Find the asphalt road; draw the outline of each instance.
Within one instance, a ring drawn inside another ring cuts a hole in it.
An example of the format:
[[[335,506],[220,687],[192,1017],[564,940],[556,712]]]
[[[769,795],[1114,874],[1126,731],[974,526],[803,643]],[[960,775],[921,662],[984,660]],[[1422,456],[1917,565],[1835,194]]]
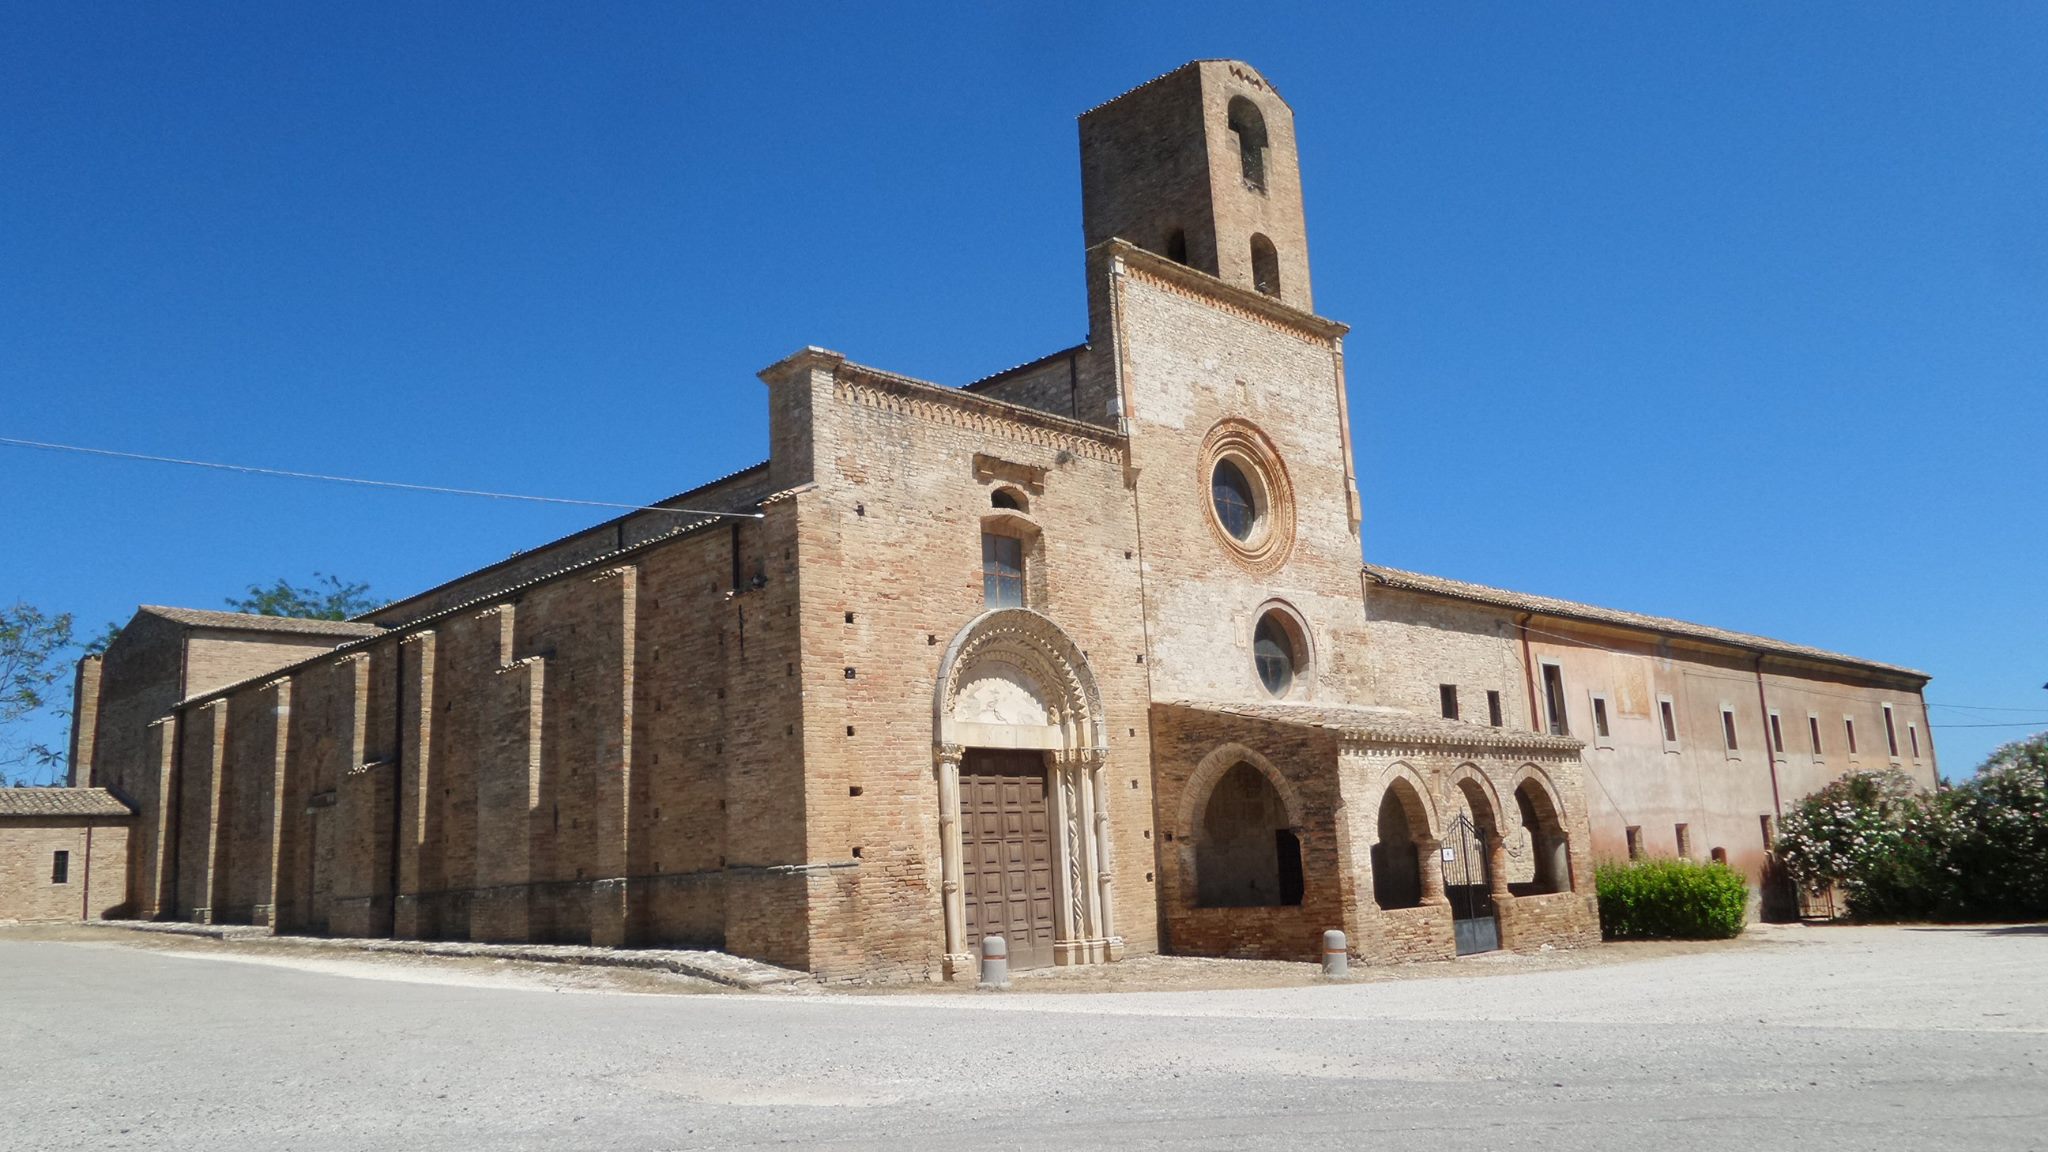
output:
[[[113,943],[0,939],[0,1146],[9,1149],[680,1149],[750,1147],[1035,1148],[1770,1149],[2048,1149],[2048,928],[1996,929],[1829,929],[1777,932],[1758,946],[1584,968],[1320,987],[1093,994],[921,995],[658,995],[552,989],[427,965],[410,972],[366,963],[255,963]]]

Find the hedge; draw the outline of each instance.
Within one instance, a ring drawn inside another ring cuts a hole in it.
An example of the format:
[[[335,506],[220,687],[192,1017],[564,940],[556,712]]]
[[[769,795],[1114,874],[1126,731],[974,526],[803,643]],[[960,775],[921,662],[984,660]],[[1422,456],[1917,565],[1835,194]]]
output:
[[[1604,938],[1612,940],[1681,939],[1726,939],[1739,935],[1746,922],[1748,884],[1742,875],[1721,864],[1678,859],[1653,859],[1627,863],[1607,863],[1596,867],[1595,882]]]

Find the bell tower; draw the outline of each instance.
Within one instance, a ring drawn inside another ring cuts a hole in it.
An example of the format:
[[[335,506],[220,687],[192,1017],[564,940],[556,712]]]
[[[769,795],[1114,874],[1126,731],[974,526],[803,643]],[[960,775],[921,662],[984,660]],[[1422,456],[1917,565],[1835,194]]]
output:
[[[1312,312],[1305,225],[1291,108],[1256,70],[1238,60],[1195,61],[1095,108],[1080,116],[1084,233],[1088,248],[1117,237],[1306,312]]]

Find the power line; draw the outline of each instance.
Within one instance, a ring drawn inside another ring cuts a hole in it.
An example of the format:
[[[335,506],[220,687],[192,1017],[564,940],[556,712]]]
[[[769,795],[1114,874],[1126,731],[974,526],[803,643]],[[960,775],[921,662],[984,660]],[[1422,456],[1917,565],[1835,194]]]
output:
[[[746,519],[763,519],[764,513],[723,511],[542,496],[372,479],[160,456],[100,448],[0,437],[0,445],[210,469],[244,474],[318,481],[408,491],[643,512],[658,512]]]
[[[1972,711],[2001,712],[2041,713],[2042,709],[2037,707],[2032,708],[1963,705],[1930,702],[1928,706]]]
[[[2005,728],[2016,727],[2048,729],[2048,719],[2039,721],[2004,723],[1966,723],[1952,724],[1946,723],[1929,725],[1935,728]]]

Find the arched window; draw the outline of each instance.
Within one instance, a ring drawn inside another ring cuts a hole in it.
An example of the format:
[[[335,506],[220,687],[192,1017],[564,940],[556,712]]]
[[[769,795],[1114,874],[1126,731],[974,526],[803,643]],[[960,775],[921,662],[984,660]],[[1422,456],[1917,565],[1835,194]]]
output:
[[[1184,264],[1188,264],[1188,249],[1186,235],[1184,230],[1176,228],[1171,231],[1166,239],[1165,254],[1168,259]]]
[[[1254,288],[1258,291],[1269,296],[1279,297],[1281,291],[1277,252],[1270,240],[1262,234],[1254,234],[1250,241],[1250,248]]]
[[[1256,669],[1262,683],[1273,696],[1282,697],[1288,695],[1293,685],[1298,661],[1297,646],[1284,618],[1277,612],[1268,612],[1256,625],[1253,644]]]
[[[991,504],[992,508],[1019,511],[1027,511],[1025,498],[1013,488],[997,488],[991,494]]]
[[[1385,791],[1377,817],[1377,840],[1370,852],[1375,902],[1383,909],[1415,908],[1421,904],[1422,889],[1419,841],[1428,838],[1427,826],[1420,800],[1407,780],[1396,779]]]
[[[1249,763],[1240,762],[1221,775],[1206,802],[1196,843],[1197,904],[1206,907],[1237,907],[1300,905],[1304,890],[1299,834],[1288,826],[1284,802],[1264,773]]]
[[[1531,880],[1520,883],[1509,883],[1510,891],[1517,896],[1568,892],[1572,890],[1567,837],[1560,817],[1547,792],[1535,779],[1525,779],[1515,790],[1514,797],[1523,830],[1527,837],[1533,866]]]
[[[1228,126],[1237,135],[1243,179],[1250,187],[1263,192],[1265,188],[1265,157],[1268,140],[1262,115],[1251,99],[1237,95],[1228,104]]]

